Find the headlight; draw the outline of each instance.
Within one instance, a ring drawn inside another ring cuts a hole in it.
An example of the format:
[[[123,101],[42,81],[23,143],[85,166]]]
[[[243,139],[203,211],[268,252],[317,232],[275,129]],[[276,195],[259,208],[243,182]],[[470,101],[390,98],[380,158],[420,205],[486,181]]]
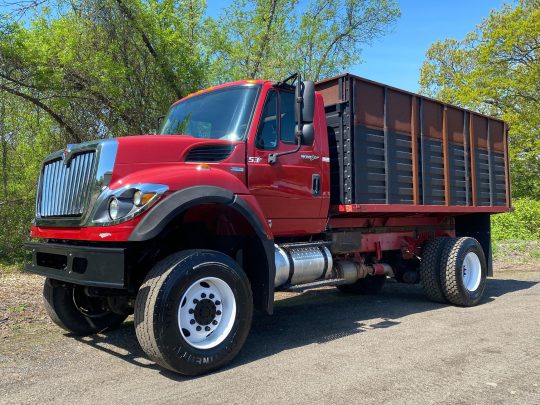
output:
[[[160,197],[168,190],[167,186],[159,184],[136,184],[132,185],[128,185],[118,189],[112,190],[105,188],[99,197],[96,205],[97,207],[93,213],[93,224],[110,225],[127,221],[139,215],[148,209],[159,200]]]
[[[116,220],[118,218],[119,212],[120,204],[117,198],[116,197],[112,197],[109,203],[109,207],[108,212],[109,212],[109,216],[112,220]]]

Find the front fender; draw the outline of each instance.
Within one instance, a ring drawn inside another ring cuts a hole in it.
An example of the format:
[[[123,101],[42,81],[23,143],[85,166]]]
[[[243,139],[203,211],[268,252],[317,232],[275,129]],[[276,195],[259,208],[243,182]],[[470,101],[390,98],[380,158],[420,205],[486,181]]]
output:
[[[270,315],[273,311],[275,267],[274,246],[273,237],[266,221],[255,199],[250,195],[238,195],[221,187],[200,185],[177,191],[163,199],[142,218],[129,237],[129,241],[137,242],[149,240],[159,235],[167,226],[171,222],[187,209],[198,205],[211,203],[227,205],[235,210],[245,218],[254,230],[266,257],[260,257],[260,270],[265,267],[265,271],[258,271],[255,284],[251,287],[259,293],[254,295],[256,307],[263,310]]]
[[[151,239],[157,236],[165,229],[168,224],[184,211],[190,208],[198,205],[211,203],[227,205],[239,212],[251,225],[260,238],[272,240],[273,237],[267,223],[262,214],[262,213],[252,196],[245,196],[246,198],[236,194],[231,191],[221,187],[202,185],[198,185],[174,192],[162,200],[147,213],[136,226],[129,238],[129,241],[143,241]]]

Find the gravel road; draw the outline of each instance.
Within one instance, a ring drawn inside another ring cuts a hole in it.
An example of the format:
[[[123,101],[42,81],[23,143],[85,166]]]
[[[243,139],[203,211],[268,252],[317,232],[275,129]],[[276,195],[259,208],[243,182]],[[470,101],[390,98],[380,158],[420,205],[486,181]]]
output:
[[[23,336],[18,341],[18,350],[0,350],[0,403],[165,403],[410,403],[414,404],[431,403],[540,403],[540,272],[527,274],[527,279],[489,279],[484,303],[474,308],[458,308],[431,303],[425,300],[419,287],[388,283],[381,294],[375,297],[344,296],[332,288],[314,291],[299,295],[281,294],[273,318],[256,314],[251,334],[243,351],[229,367],[213,374],[196,378],[185,378],[162,370],[146,359],[136,341],[132,323],[128,322],[119,330],[87,338],[77,339],[65,336],[55,328],[47,327],[27,339]],[[5,338],[0,344],[8,344],[11,339]]]

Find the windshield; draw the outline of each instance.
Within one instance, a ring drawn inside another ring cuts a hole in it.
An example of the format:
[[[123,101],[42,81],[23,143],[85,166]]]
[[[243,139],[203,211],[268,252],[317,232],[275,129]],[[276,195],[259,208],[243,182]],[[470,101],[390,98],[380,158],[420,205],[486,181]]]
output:
[[[249,123],[253,112],[257,94],[260,86],[239,86],[229,87],[205,93],[191,97],[173,106],[165,118],[160,134],[170,135],[174,134],[181,135],[190,135],[197,138],[233,140],[244,140],[247,133]]]

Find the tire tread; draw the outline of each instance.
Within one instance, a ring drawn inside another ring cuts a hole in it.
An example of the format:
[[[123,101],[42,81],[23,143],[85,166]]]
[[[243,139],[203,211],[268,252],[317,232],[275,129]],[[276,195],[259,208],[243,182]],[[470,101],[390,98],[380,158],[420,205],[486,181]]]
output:
[[[88,335],[114,329],[122,324],[128,315],[122,315],[111,312],[101,317],[95,318],[86,317],[76,309],[71,296],[71,292],[74,287],[53,285],[52,281],[46,278],[43,288],[43,299],[46,312],[55,324],[65,330],[75,335],[84,336]]]
[[[464,245],[468,243],[472,240],[477,244],[479,249],[481,248],[475,239],[468,237],[462,237],[458,238],[454,238],[443,248],[440,279],[444,296],[451,304],[466,307],[476,305],[479,299],[474,300],[470,296],[463,292],[460,286],[461,269],[461,265],[458,266],[460,257],[463,253]],[[485,281],[484,279],[479,287],[483,291]]]
[[[151,269],[140,288],[135,301],[135,330],[138,341],[144,351],[152,361],[168,369],[175,370],[166,362],[164,354],[159,349],[158,343],[154,331],[154,318],[157,298],[167,279],[176,264],[184,258],[195,252],[194,250],[189,250],[168,256]]]
[[[442,237],[437,237],[427,241],[425,245],[420,266],[420,283],[427,298],[432,301],[440,303],[446,303],[447,301],[443,292],[440,279],[440,272],[442,252],[444,248],[452,238]]]

